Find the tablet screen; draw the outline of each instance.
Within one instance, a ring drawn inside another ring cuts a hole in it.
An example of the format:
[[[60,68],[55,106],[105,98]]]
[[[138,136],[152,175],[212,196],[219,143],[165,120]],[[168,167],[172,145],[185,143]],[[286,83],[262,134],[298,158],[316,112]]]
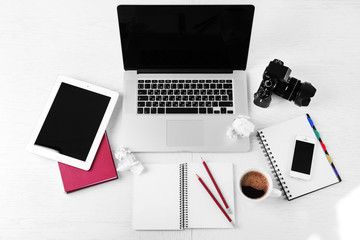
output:
[[[85,161],[89,152],[105,113],[108,105],[110,101],[110,97],[106,96],[81,88],[65,83],[61,83],[60,87],[43,124],[34,144],[55,150],[64,155],[84,161]]]

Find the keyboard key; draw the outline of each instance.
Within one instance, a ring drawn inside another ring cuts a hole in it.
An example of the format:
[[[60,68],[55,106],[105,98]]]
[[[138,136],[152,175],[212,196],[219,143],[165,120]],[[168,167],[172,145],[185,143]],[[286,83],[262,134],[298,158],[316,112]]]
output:
[[[188,101],[189,97],[187,96],[182,96],[182,101]]]
[[[199,113],[202,114],[206,114],[206,108],[199,108]]]
[[[178,86],[178,89],[183,89],[184,85],[183,87],[183,84],[178,84],[177,88]]]
[[[159,83],[164,83],[166,81],[162,80],[159,80]]]
[[[204,89],[209,89],[210,85],[208,84],[204,84]]]
[[[165,102],[159,102],[159,107],[165,107]]]
[[[165,83],[171,83],[171,80],[165,80]]]
[[[218,80],[213,80],[213,83],[218,83],[220,81]]]
[[[179,80],[179,83],[185,83],[185,80]]]
[[[158,108],[158,113],[160,114],[164,114],[165,112],[165,108]]]
[[[214,84],[210,84],[210,88],[213,89],[217,88],[216,87],[216,85]]]
[[[151,88],[154,89],[158,88],[157,87],[157,84],[151,84]]]
[[[178,102],[172,102],[172,107],[178,107]]]
[[[201,96],[199,95],[195,97],[196,102],[197,101],[201,101]]]
[[[220,80],[220,83],[225,83],[225,80]]]
[[[214,101],[215,99],[216,98],[212,95],[209,96],[209,101]]]
[[[212,114],[213,112],[213,108],[207,108],[207,112],[208,114]]]
[[[154,93],[156,95],[160,95],[160,90],[155,90]]]
[[[187,90],[187,94],[189,95],[193,95],[194,91],[192,90]]]
[[[144,83],[144,80],[140,80],[139,78],[138,83]]]
[[[147,90],[138,90],[138,95],[146,95],[147,94]]]
[[[164,84],[158,84],[158,89],[163,89],[164,88]]]
[[[226,114],[226,108],[221,108],[221,114]]]
[[[199,80],[199,83],[205,83],[205,80]]]
[[[212,102],[212,106],[214,107],[218,107],[219,105],[219,103],[217,102]]]
[[[157,83],[159,81],[155,80],[150,81],[153,83]]]
[[[138,102],[138,107],[145,107],[145,102]]]
[[[223,96],[222,97],[222,101],[227,101],[228,99],[229,98],[225,95]]]
[[[156,114],[156,108],[151,108],[151,114]]]
[[[168,90],[168,95],[173,95],[174,94],[174,90]]]
[[[186,107],[191,107],[191,102],[186,102]]]
[[[220,114],[220,111],[219,110],[215,110],[214,113],[215,114]]]
[[[150,89],[150,84],[145,84],[145,89]]]
[[[200,91],[198,90],[194,90],[194,95],[199,95],[200,93]]]
[[[145,83],[151,83],[151,80],[145,80]]]
[[[166,107],[171,107],[171,102],[167,102],[165,103]]]
[[[206,102],[206,107],[211,107],[212,105],[212,103],[210,102]]]
[[[149,101],[155,101],[155,96],[149,96]]]
[[[182,95],[186,95],[187,91],[186,93],[186,90],[181,90],[180,93]]]
[[[185,102],[181,101],[183,102],[179,102],[179,107],[185,107]]]
[[[212,81],[208,79],[204,82],[209,83],[213,82]]]
[[[158,107],[158,102],[153,102],[152,105],[154,107]]]
[[[220,90],[220,94],[223,95],[227,94],[226,93],[226,91],[224,90]]]
[[[190,95],[192,96],[189,96],[189,101],[194,101],[195,100],[195,96],[194,95]]]
[[[181,101],[182,97],[183,96],[177,95],[175,98],[176,101]]]
[[[221,99],[221,97],[222,96],[219,95],[215,96],[215,100],[218,101],[222,100]]]
[[[197,88],[200,89],[204,88],[203,87],[203,84],[197,84]]]
[[[167,91],[165,90],[161,90],[160,93],[162,95],[166,95],[167,93]]]
[[[192,104],[190,104],[194,107],[198,107],[199,106],[198,102],[192,102]]]
[[[187,79],[189,80],[184,81],[187,83],[191,83],[191,80]]]
[[[197,114],[198,112],[198,108],[176,108],[172,107],[174,108],[166,108],[166,113],[169,114]]]
[[[184,84],[184,88],[187,89],[191,88],[190,87],[190,84]]]
[[[228,79],[227,78],[226,83],[232,83],[232,80]]]
[[[138,96],[138,101],[147,101],[148,100],[148,96]]]
[[[149,114],[150,112],[150,108],[144,108],[144,112],[145,114]]]
[[[138,89],[144,89],[144,84],[138,84]]]
[[[171,85],[170,87],[170,84],[165,84],[164,87],[166,89],[170,89]]]
[[[173,89],[177,89],[176,88],[177,85],[173,83],[172,85],[171,83],[171,88]]]
[[[223,84],[216,84],[217,88],[219,89],[223,88]]]
[[[229,114],[233,114],[233,110],[228,110],[227,113]]]
[[[151,107],[152,105],[152,103],[150,102],[146,102],[146,107]]]
[[[232,88],[232,84],[223,84],[223,88],[227,89]]]
[[[231,102],[219,102],[219,106],[222,107],[232,107],[233,105],[233,103]]]
[[[193,83],[198,83],[198,80],[192,80]]]
[[[143,114],[143,108],[138,108],[137,111],[138,114]]]
[[[191,84],[191,89],[196,89],[196,84]]]
[[[174,80],[173,78],[172,83],[178,83],[178,80]]]

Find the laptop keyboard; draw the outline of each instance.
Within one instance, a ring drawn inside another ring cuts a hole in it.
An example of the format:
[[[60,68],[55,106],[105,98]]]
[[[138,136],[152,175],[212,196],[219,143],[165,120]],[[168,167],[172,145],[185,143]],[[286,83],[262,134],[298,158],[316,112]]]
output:
[[[191,79],[181,80],[151,79],[138,79],[138,92],[137,113],[140,114],[234,114],[233,99],[233,84],[232,79]]]

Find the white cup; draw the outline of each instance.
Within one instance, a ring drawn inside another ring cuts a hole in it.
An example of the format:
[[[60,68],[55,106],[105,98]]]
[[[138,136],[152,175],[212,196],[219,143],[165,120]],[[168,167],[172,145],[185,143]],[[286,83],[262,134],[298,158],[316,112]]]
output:
[[[252,168],[248,169],[241,174],[237,182],[237,187],[241,195],[243,195],[245,198],[254,202],[258,202],[262,201],[270,196],[271,197],[280,197],[282,194],[283,193],[279,190],[273,187],[273,182],[271,177],[268,172],[261,168]],[[241,187],[241,183],[242,177],[247,173],[252,171],[255,171],[260,173],[264,175],[268,183],[268,189],[267,191],[262,197],[258,198],[251,198],[245,195],[242,190]]]

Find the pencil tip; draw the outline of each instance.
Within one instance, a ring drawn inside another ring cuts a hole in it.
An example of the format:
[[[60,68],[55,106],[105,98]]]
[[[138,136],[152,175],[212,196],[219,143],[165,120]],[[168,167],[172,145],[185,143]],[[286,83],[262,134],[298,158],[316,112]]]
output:
[[[201,178],[197,175],[196,173],[197,178]]]

